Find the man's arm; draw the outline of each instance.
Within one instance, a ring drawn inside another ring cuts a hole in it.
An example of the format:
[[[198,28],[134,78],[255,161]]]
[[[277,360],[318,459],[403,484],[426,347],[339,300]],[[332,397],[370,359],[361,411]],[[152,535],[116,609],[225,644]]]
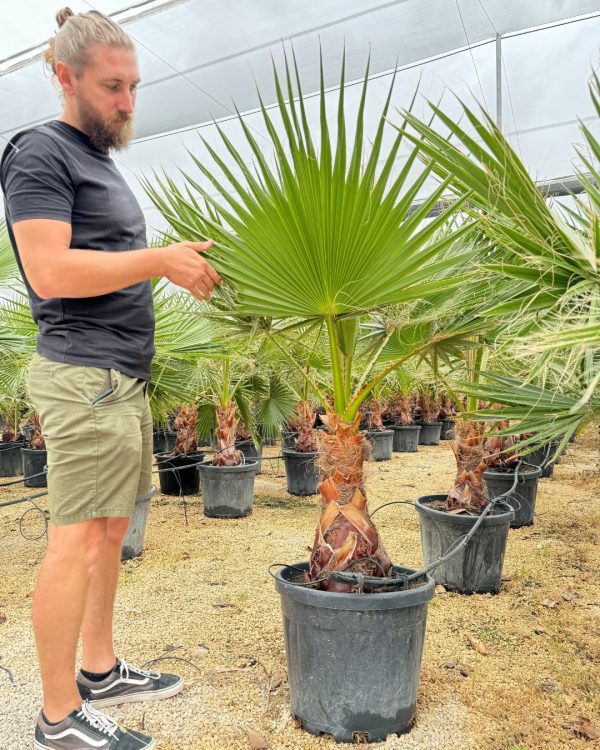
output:
[[[56,298],[79,298],[100,296],[158,276],[164,276],[174,283],[188,290],[198,299],[209,299],[215,284],[221,283],[221,278],[213,267],[198,254],[212,247],[212,241],[199,243],[185,242],[159,248],[148,248],[123,252],[102,252],[70,248],[71,236],[71,226],[68,222],[48,219],[26,219],[13,223],[13,231],[26,277],[35,292],[43,299]]]

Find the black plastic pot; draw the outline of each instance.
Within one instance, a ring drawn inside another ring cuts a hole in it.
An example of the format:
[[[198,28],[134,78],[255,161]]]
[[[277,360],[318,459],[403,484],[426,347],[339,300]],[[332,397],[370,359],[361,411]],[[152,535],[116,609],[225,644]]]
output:
[[[428,605],[434,594],[434,582],[429,576],[422,586],[406,590],[381,593],[356,594],[319,591],[290,583],[300,575],[294,568],[308,569],[307,562],[281,569],[276,576],[276,588],[281,597],[292,715],[300,720],[304,729],[313,734],[328,733],[341,742],[363,741],[370,742],[384,740],[389,734],[406,732],[414,721]],[[396,568],[397,572],[412,573],[408,568]]]
[[[156,454],[158,470],[175,469],[168,471],[160,471],[159,476],[160,490],[162,494],[177,496],[181,494],[186,495],[199,494],[199,476],[196,469],[197,465],[202,462],[205,456],[204,452],[198,452],[191,454],[183,455],[173,455],[169,453]]]
[[[9,477],[21,475],[23,472],[23,461],[21,453],[21,449],[24,445],[23,441],[0,443],[0,477]]]
[[[370,445],[370,457],[375,461],[380,461],[391,460],[392,456],[393,447],[394,431],[390,429],[382,431],[369,431],[367,434],[367,439]]]
[[[421,428],[419,436],[419,445],[438,445],[440,441],[442,426],[442,421],[436,421],[434,422],[421,422],[420,425]]]
[[[151,498],[156,492],[156,486],[153,485],[148,493],[137,496],[135,501],[134,510],[129,523],[127,534],[122,546],[121,553],[121,560],[124,561],[142,555],[145,536],[146,527],[151,505]]]
[[[282,431],[282,448],[290,449],[295,451],[295,441],[299,433],[295,431]]]
[[[519,473],[519,478],[515,490],[506,502],[512,505],[512,499],[517,500],[514,504],[515,518],[510,524],[511,528],[533,525],[538,482],[542,472],[540,467],[524,465]],[[509,491],[514,483],[514,471],[500,471],[493,469],[487,469],[483,475],[490,497],[497,497]]]
[[[253,504],[254,483],[257,470],[256,461],[249,459],[247,463],[236,466],[216,466],[211,463],[202,463],[198,465],[197,470],[202,483],[202,495],[205,515],[210,517],[223,518],[237,518],[247,516],[252,512]]]
[[[262,470],[262,443],[257,450],[251,439],[236,441],[235,447],[242,452],[246,461],[251,460],[255,462],[256,466],[256,473],[260,474]]]
[[[451,440],[455,438],[455,420],[451,419],[442,419],[442,425],[440,437],[441,440]]]
[[[319,454],[316,452],[300,452],[289,449],[282,449],[286,474],[288,493],[301,496],[317,494],[320,477],[319,469],[317,468],[316,461]]]
[[[502,569],[510,525],[515,516],[514,511],[503,510],[495,514],[487,516],[465,548],[450,559],[437,567],[433,572],[436,583],[441,583],[447,588],[463,593],[477,593],[496,592],[500,589]],[[477,517],[464,514],[451,514],[428,506],[437,501],[446,502],[447,495],[431,495],[418,498],[415,507],[419,514],[422,546],[425,564],[428,565],[443,556],[477,521]]]
[[[556,450],[559,444],[559,441],[553,441],[548,445],[542,446],[523,457],[529,464],[542,467],[542,478],[550,478],[553,474],[554,466],[557,461],[553,458]]]
[[[21,449],[24,482],[24,486],[36,488],[47,487],[47,475],[46,471],[47,461],[47,450],[34,449],[23,447]]]
[[[419,441],[420,425],[395,425],[393,428],[394,433],[393,440],[393,452],[417,452]]]

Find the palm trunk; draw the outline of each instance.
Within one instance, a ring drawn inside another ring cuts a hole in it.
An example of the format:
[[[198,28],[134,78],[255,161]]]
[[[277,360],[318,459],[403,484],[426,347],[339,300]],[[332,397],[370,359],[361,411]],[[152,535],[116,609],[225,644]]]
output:
[[[365,436],[357,431],[359,423],[345,424],[336,413],[328,413],[324,419],[329,431],[320,435],[320,442],[322,482],[319,487],[322,503],[322,510],[310,559],[309,578],[313,582],[326,578],[331,572],[348,570],[366,575],[383,577],[391,573],[391,561],[380,542],[377,530],[369,517],[364,487],[363,463],[364,459]],[[348,592],[354,589],[350,585],[325,580],[320,583],[320,588],[331,591]]]
[[[483,474],[487,467],[486,453],[484,448],[482,434],[485,428],[485,424],[472,421],[458,420],[456,427],[457,440],[453,441],[451,445],[457,464],[457,476],[454,485],[447,498],[447,510],[455,510],[460,509],[480,513],[489,502],[489,494],[483,478]]]
[[[242,455],[240,451],[235,448],[236,430],[239,421],[235,416],[236,408],[235,402],[229,400],[224,406],[220,406],[216,408],[217,423],[216,434],[217,450],[213,459],[213,464],[220,466],[237,466],[241,464],[242,460]]]

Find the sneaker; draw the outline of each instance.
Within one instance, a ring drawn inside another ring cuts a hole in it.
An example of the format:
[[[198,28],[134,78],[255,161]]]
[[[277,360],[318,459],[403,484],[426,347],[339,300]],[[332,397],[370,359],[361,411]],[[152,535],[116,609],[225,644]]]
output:
[[[133,666],[123,659],[119,659],[113,671],[102,681],[96,682],[85,677],[80,671],[77,676],[77,683],[81,697],[88,701],[95,707],[100,708],[125,703],[141,701],[153,701],[174,696],[183,689],[183,679],[177,675],[156,673],[143,670]]]
[[[35,731],[34,750],[148,750],[156,748],[156,741],[152,738],[135,731],[120,727],[112,718],[84,702],[80,708],[76,709],[58,724],[48,724],[40,711]]]

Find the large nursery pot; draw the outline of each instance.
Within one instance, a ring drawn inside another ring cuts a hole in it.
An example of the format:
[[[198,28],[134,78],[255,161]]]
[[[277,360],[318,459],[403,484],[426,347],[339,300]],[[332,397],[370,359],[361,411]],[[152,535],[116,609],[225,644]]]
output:
[[[134,510],[129,523],[128,531],[122,546],[121,553],[121,561],[140,556],[143,550],[144,541],[147,522],[150,510],[152,496],[156,493],[157,489],[153,484],[148,493],[136,496]]]
[[[515,517],[509,527],[517,528],[534,524],[535,505],[539,478],[543,470],[539,467],[525,464],[520,468],[518,481],[512,495],[505,501],[511,506],[513,497],[516,502],[514,503]],[[510,491],[514,484],[514,471],[502,471],[495,469],[487,469],[483,475],[490,497],[497,497]]]
[[[15,441],[13,442],[0,442],[0,477],[10,477],[19,475],[23,473],[23,461],[21,453],[21,449],[24,445],[24,441]]]
[[[484,517],[481,525],[466,546],[451,558],[440,565],[433,571],[435,582],[461,593],[477,593],[496,592],[500,589],[502,569],[510,525],[515,516],[514,510],[502,510]],[[467,534],[479,517],[465,514],[451,514],[442,510],[435,509],[430,505],[442,502],[445,507],[447,495],[439,495],[424,496],[418,499],[415,506],[419,514],[422,546],[425,565],[432,563],[444,555],[458,539]]]
[[[247,439],[245,440],[240,440],[235,442],[235,447],[242,452],[245,460],[251,460],[255,462],[256,466],[256,473],[260,474],[262,470],[262,455],[263,447],[260,443],[258,450],[251,439]]]
[[[197,470],[202,483],[202,495],[205,515],[210,517],[223,518],[237,518],[249,515],[252,511],[253,505],[254,484],[258,463],[250,458],[246,463],[235,466],[216,466],[211,463],[202,463],[198,465]]]
[[[554,457],[555,452],[559,444],[559,441],[552,441],[549,445],[541,446],[536,449],[524,457],[527,462],[532,465],[541,467],[542,469],[541,478],[548,478],[553,475],[554,465],[558,462]],[[543,462],[548,461],[547,464]]]
[[[47,487],[47,474],[46,470],[47,462],[47,451],[44,449],[36,449],[21,447],[22,463],[24,479],[24,486],[34,488]]]
[[[368,455],[372,460],[377,461],[391,460],[392,456],[393,448],[394,431],[390,429],[381,431],[368,431],[367,438],[370,449]]]
[[[418,441],[420,445],[438,445],[441,439],[442,421],[437,421],[433,422],[420,422],[420,432]]]
[[[451,440],[455,438],[455,420],[451,419],[442,419],[442,426],[440,436],[440,440]]]
[[[412,724],[415,714],[428,604],[434,594],[434,582],[428,575],[422,585],[405,590],[360,594],[323,591],[295,585],[300,569],[308,570],[307,562],[281,569],[276,576],[276,588],[281,597],[292,715],[300,720],[304,729],[313,734],[328,733],[341,742],[382,741],[388,734],[405,732]],[[397,572],[411,574],[412,570],[396,567]]]
[[[421,425],[396,425],[392,428],[394,433],[393,440],[393,452],[417,452],[419,441],[419,434],[421,429]]]
[[[162,494],[171,495],[185,495],[198,494],[200,490],[200,480],[196,469],[197,465],[203,461],[205,455],[201,450],[194,453],[175,455],[168,453],[162,453],[156,454],[157,466],[159,473],[160,490]]]
[[[291,449],[282,449],[286,474],[287,489],[290,494],[301,496],[317,494],[320,477],[320,473],[317,464],[318,452],[301,452]]]

